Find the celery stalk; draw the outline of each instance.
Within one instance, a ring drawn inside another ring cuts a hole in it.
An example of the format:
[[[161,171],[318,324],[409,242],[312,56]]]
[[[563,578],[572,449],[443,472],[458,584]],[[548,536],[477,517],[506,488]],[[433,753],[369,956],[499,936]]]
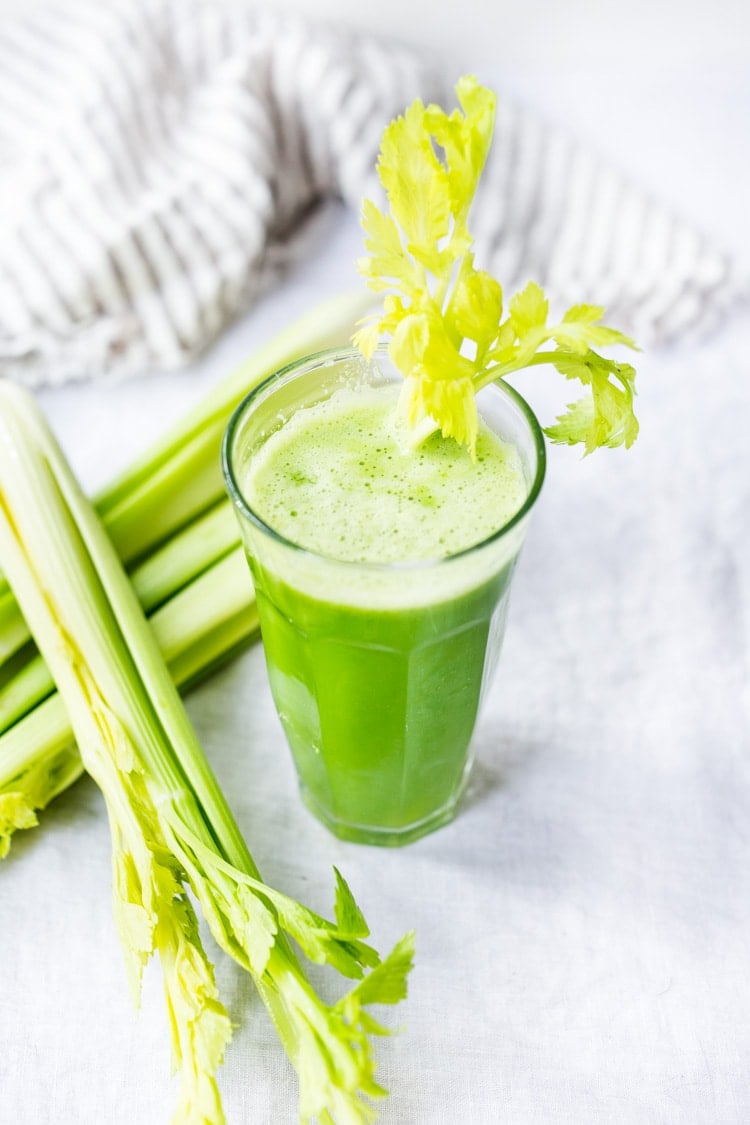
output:
[[[0,666],[9,659],[27,643],[30,635],[26,624],[11,591],[5,582],[4,578],[0,574]]]
[[[222,435],[231,414],[246,393],[279,368],[306,354],[350,340],[355,324],[373,300],[365,292],[359,291],[326,300],[280,333],[210,391],[204,399],[95,499],[95,505],[122,559],[127,565],[143,558],[224,497],[220,466],[220,446]],[[0,573],[0,664],[20,649],[29,639],[28,630],[5,580]],[[164,591],[168,597],[174,588]]]
[[[350,340],[354,326],[371,304],[373,298],[358,290],[322,303],[268,343],[209,393],[207,397],[96,498],[96,507],[123,561],[128,562],[152,548],[223,495],[219,456],[221,439],[231,413],[248,392],[275,371],[303,355]]]
[[[160,649],[167,663],[174,682],[179,688],[188,688],[241,649],[258,633],[258,618],[251,578],[242,549],[238,547],[158,610],[150,621]]]
[[[14,724],[54,691],[54,682],[42,657],[36,652],[0,690],[0,734],[11,728]]]
[[[238,548],[239,536],[236,520],[229,501],[223,500],[180,532],[133,570],[131,580],[142,607],[148,614]],[[0,685],[0,735],[54,690],[54,683],[41,657],[36,653],[6,677]],[[245,605],[252,605],[254,597],[250,580],[239,576],[240,566],[235,566],[229,573],[234,585],[228,588],[231,595],[238,588],[245,598]],[[200,621],[206,638],[213,627],[204,610],[192,619]],[[188,644],[182,621],[178,627],[178,639],[182,648]],[[215,634],[220,637],[224,627],[221,617],[217,614]],[[216,590],[209,605],[216,605]],[[177,677],[176,683],[184,683],[184,677]]]
[[[131,572],[131,581],[142,607],[147,613],[166,601],[182,588],[237,547],[240,541],[236,517],[228,500],[222,499],[207,512],[170,539]]]
[[[13,831],[37,826],[36,814],[83,773],[71,724],[55,690],[54,682],[39,654],[7,687],[17,684],[16,709],[20,718],[0,735],[0,858],[7,854]],[[185,691],[246,646],[257,634],[258,620],[250,574],[240,546],[203,573],[152,614],[149,621],[176,686]],[[13,695],[7,688],[0,698],[10,711]],[[59,763],[62,753],[68,766],[61,774]],[[35,678],[38,698],[30,701]]]
[[[80,489],[30,396],[18,387],[0,383],[0,560],[66,705],[85,767],[104,794],[112,832],[115,914],[134,990],[139,988],[143,966],[153,953],[160,954],[181,1087],[177,1121],[218,1123],[224,1121],[215,1075],[231,1032],[185,887],[188,880],[218,944],[252,974],[300,1079],[300,1119],[354,1123],[370,1120],[373,1112],[360,1098],[384,1093],[375,1082],[369,1034],[382,1030],[362,1008],[372,1002],[394,1003],[404,997],[413,941],[407,934],[383,963],[365,940],[367,925],[344,880],[337,874],[335,922],[329,922],[263,883],[189,722],[157,644],[111,542]],[[317,998],[287,939],[292,936],[306,955],[360,981],[331,1007]]]
[[[56,694],[37,707],[0,739],[3,745],[0,754],[0,859],[7,855],[13,831],[20,829],[29,829],[38,823],[37,812],[78,779],[84,770],[62,700]]]

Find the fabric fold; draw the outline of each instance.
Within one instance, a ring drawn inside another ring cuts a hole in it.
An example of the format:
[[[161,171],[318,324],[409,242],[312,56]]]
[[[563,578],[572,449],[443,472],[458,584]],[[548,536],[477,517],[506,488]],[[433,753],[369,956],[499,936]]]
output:
[[[107,5],[85,0],[38,10],[0,27],[0,363],[6,373],[32,385],[111,373],[121,376],[181,366],[196,356],[303,251],[297,233],[319,201],[334,196],[355,209],[373,185],[374,162],[384,124],[415,97],[451,99],[450,84],[413,52],[394,44],[235,4],[194,0],[119,0]],[[560,302],[607,301],[609,318],[651,340],[662,340],[717,318],[744,289],[732,261],[559,131],[501,98],[496,138],[475,218],[479,256],[508,287],[535,276]]]

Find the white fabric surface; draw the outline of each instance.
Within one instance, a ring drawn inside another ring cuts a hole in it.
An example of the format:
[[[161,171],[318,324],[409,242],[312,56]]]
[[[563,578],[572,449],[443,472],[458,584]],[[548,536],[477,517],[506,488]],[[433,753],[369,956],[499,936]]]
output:
[[[321,197],[339,196],[358,208],[386,123],[418,94],[428,97],[437,92],[416,56],[402,47],[307,24],[263,8],[188,0],[80,0],[51,6],[0,27],[0,360],[15,377],[34,383],[176,367],[198,354],[306,248],[299,236],[306,217]]]
[[[391,1090],[382,1125],[581,1125],[744,1125],[750,1118],[748,947],[750,943],[748,621],[750,537],[748,315],[743,313],[700,346],[645,353],[639,364],[642,435],[633,451],[579,459],[575,451],[556,449],[517,577],[503,657],[477,740],[478,761],[472,793],[456,824],[400,852],[337,843],[301,807],[257,647],[190,697],[188,707],[264,874],[313,906],[329,907],[333,862],[350,880],[383,947],[412,925],[417,930],[418,956],[409,1000],[394,1019],[405,1031],[379,1048],[382,1080]],[[142,1012],[132,1012],[111,916],[108,830],[102,802],[86,780],[45,813],[42,828],[18,837],[0,873],[0,1123],[11,1125],[158,1125],[168,1120],[174,1101],[158,973],[148,975]],[[45,393],[42,400],[84,482],[94,489],[250,348],[320,296],[351,283],[360,236],[351,215],[333,209],[319,230],[317,252],[190,372],[107,386],[79,385]],[[218,977],[239,1026],[221,1077],[229,1125],[279,1125],[296,1120],[294,1078],[250,984],[222,957]],[[705,109],[703,93],[685,82],[684,113],[696,113],[695,144],[700,147],[699,100],[707,129],[735,153],[745,136]],[[725,185],[722,220],[732,212],[736,252],[750,258],[745,176]],[[530,372],[516,382],[545,419],[566,394]],[[630,158],[638,169],[638,139],[649,99],[635,94],[631,106]],[[688,200],[693,216],[710,224],[717,199],[710,193]],[[750,89],[738,83],[734,95],[737,125],[748,120]]]
[[[450,99],[450,82],[438,83],[414,54],[386,42],[311,26],[266,10],[200,0],[80,0],[50,7],[0,27],[0,359],[6,372],[33,385],[112,373],[129,374],[173,368],[198,355],[307,245],[298,238],[305,214],[322,197],[340,197],[355,209],[373,187],[371,169],[384,124],[417,95]],[[643,340],[662,340],[712,324],[749,286],[734,259],[603,161],[595,151],[506,98],[500,98],[495,142],[473,222],[480,259],[511,288],[534,276],[563,304],[594,298]]]

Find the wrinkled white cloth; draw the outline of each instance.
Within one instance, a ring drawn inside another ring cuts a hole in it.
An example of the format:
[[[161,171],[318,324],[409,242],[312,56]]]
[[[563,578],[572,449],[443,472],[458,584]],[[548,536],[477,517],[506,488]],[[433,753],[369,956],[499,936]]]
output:
[[[750,480],[747,433],[750,404],[747,351],[750,317],[745,312],[695,348],[669,347],[638,356],[642,433],[633,451],[603,451],[583,460],[574,449],[551,448],[548,474],[516,576],[504,649],[477,740],[477,767],[469,799],[454,824],[404,850],[390,851],[337,842],[300,806],[290,757],[272,702],[258,645],[188,697],[187,706],[249,845],[268,880],[328,915],[333,898],[331,865],[339,866],[363,907],[381,949],[412,927],[417,931],[417,958],[406,1005],[381,1016],[402,1033],[377,1044],[378,1079],[392,1092],[381,1108],[380,1125],[746,1125],[750,1120],[749,835],[750,813]],[[133,1012],[112,914],[110,838],[105,806],[94,784],[85,778],[44,812],[38,829],[18,835],[0,869],[0,1125],[167,1125],[178,1095],[169,1077],[169,1032],[158,965],[147,971],[142,1009]],[[351,211],[327,208],[321,248],[188,370],[104,385],[98,379],[40,392],[41,401],[84,486],[93,493],[176,420],[225,373],[315,302],[347,285],[362,240]],[[228,1125],[291,1125],[298,1120],[296,1081],[251,980],[208,939],[222,994],[238,1027],[220,1075]],[[736,252],[750,258],[750,227],[745,199],[750,167],[744,124],[750,117],[750,84],[739,68],[720,96],[687,74],[666,87],[695,125],[695,152],[736,155],[717,169],[727,189],[716,199],[716,178],[696,176],[691,205],[672,184],[669,197],[708,225],[721,204]],[[654,74],[626,100],[623,136],[635,180],[648,176],[651,146],[639,142],[658,82]],[[542,370],[520,376],[516,384],[546,423],[567,389]],[[567,75],[549,76],[546,110]],[[597,40],[579,29],[584,57]]]
[[[0,29],[0,364],[4,372],[33,385],[109,373],[124,375],[180,366],[199,354],[293,259],[305,253],[304,220],[322,198],[339,197],[355,208],[373,184],[374,159],[384,124],[416,96],[450,98],[450,82],[432,73],[415,54],[387,43],[237,4],[194,0],[81,0],[38,10]],[[535,277],[562,303],[593,299],[608,306],[609,318],[646,340],[665,340],[691,327],[709,327],[743,291],[743,280],[729,258],[564,133],[501,97],[495,143],[475,216],[479,257],[509,288]]]
[[[187,707],[253,854],[268,881],[329,915],[335,864],[351,884],[382,950],[413,926],[418,952],[406,1005],[376,1014],[402,1033],[377,1044],[378,1078],[392,1093],[381,1108],[380,1125],[746,1125],[750,1119],[748,937],[750,933],[750,769],[750,684],[747,653],[750,599],[747,447],[750,383],[742,374],[750,317],[738,318],[700,348],[639,356],[641,436],[633,451],[604,451],[582,460],[574,449],[555,448],[514,583],[505,647],[476,740],[477,766],[468,800],[454,824],[400,851],[335,841],[302,807],[258,644],[188,697]],[[168,1125],[178,1096],[169,1076],[169,1037],[159,966],[149,966],[141,1012],[132,1010],[112,913],[110,839],[105,806],[94,784],[85,778],[41,814],[39,828],[15,836],[10,856],[0,864],[0,1122],[4,1125]],[[263,316],[247,316],[185,377],[180,373],[107,385],[93,380],[41,395],[54,426],[90,491],[144,444],[143,426],[158,434],[204,389],[314,300],[344,283],[359,237],[352,215],[332,215],[324,251],[264,301]],[[298,1119],[297,1082],[249,977],[206,938],[236,1030],[219,1077],[228,1125],[293,1125]],[[532,376],[522,383],[542,418],[552,419],[559,387]],[[331,974],[320,973],[322,988],[339,993]]]
[[[294,235],[319,199],[336,195],[357,206],[372,168],[384,124],[416,96],[434,90],[415,56],[393,45],[356,38],[261,10],[183,0],[122,0],[114,3],[59,4],[3,26],[0,41],[0,360],[11,373],[28,382],[56,382],[109,370],[125,374],[176,367],[197,354],[274,279],[300,246]]]

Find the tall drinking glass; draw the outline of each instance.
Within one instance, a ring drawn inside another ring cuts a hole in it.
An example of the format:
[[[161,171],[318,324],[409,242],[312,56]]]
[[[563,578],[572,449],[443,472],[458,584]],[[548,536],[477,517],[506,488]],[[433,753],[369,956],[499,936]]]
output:
[[[544,441],[537,421],[526,403],[507,384],[489,386],[478,395],[478,408],[486,425],[520,452],[526,500],[510,520],[483,541],[451,556],[424,561],[387,564],[343,561],[307,550],[278,533],[253,510],[243,486],[248,464],[267,439],[296,412],[331,396],[337,389],[402,381],[382,350],[371,363],[349,348],[316,354],[283,368],[250,393],[237,409],[224,436],[223,461],[227,487],[235,507],[254,582],[271,691],[292,752],[304,803],[337,837],[384,846],[406,844],[453,819],[467,780],[471,762],[470,742],[481,703],[496,664],[504,630],[511,579],[545,469]]]

